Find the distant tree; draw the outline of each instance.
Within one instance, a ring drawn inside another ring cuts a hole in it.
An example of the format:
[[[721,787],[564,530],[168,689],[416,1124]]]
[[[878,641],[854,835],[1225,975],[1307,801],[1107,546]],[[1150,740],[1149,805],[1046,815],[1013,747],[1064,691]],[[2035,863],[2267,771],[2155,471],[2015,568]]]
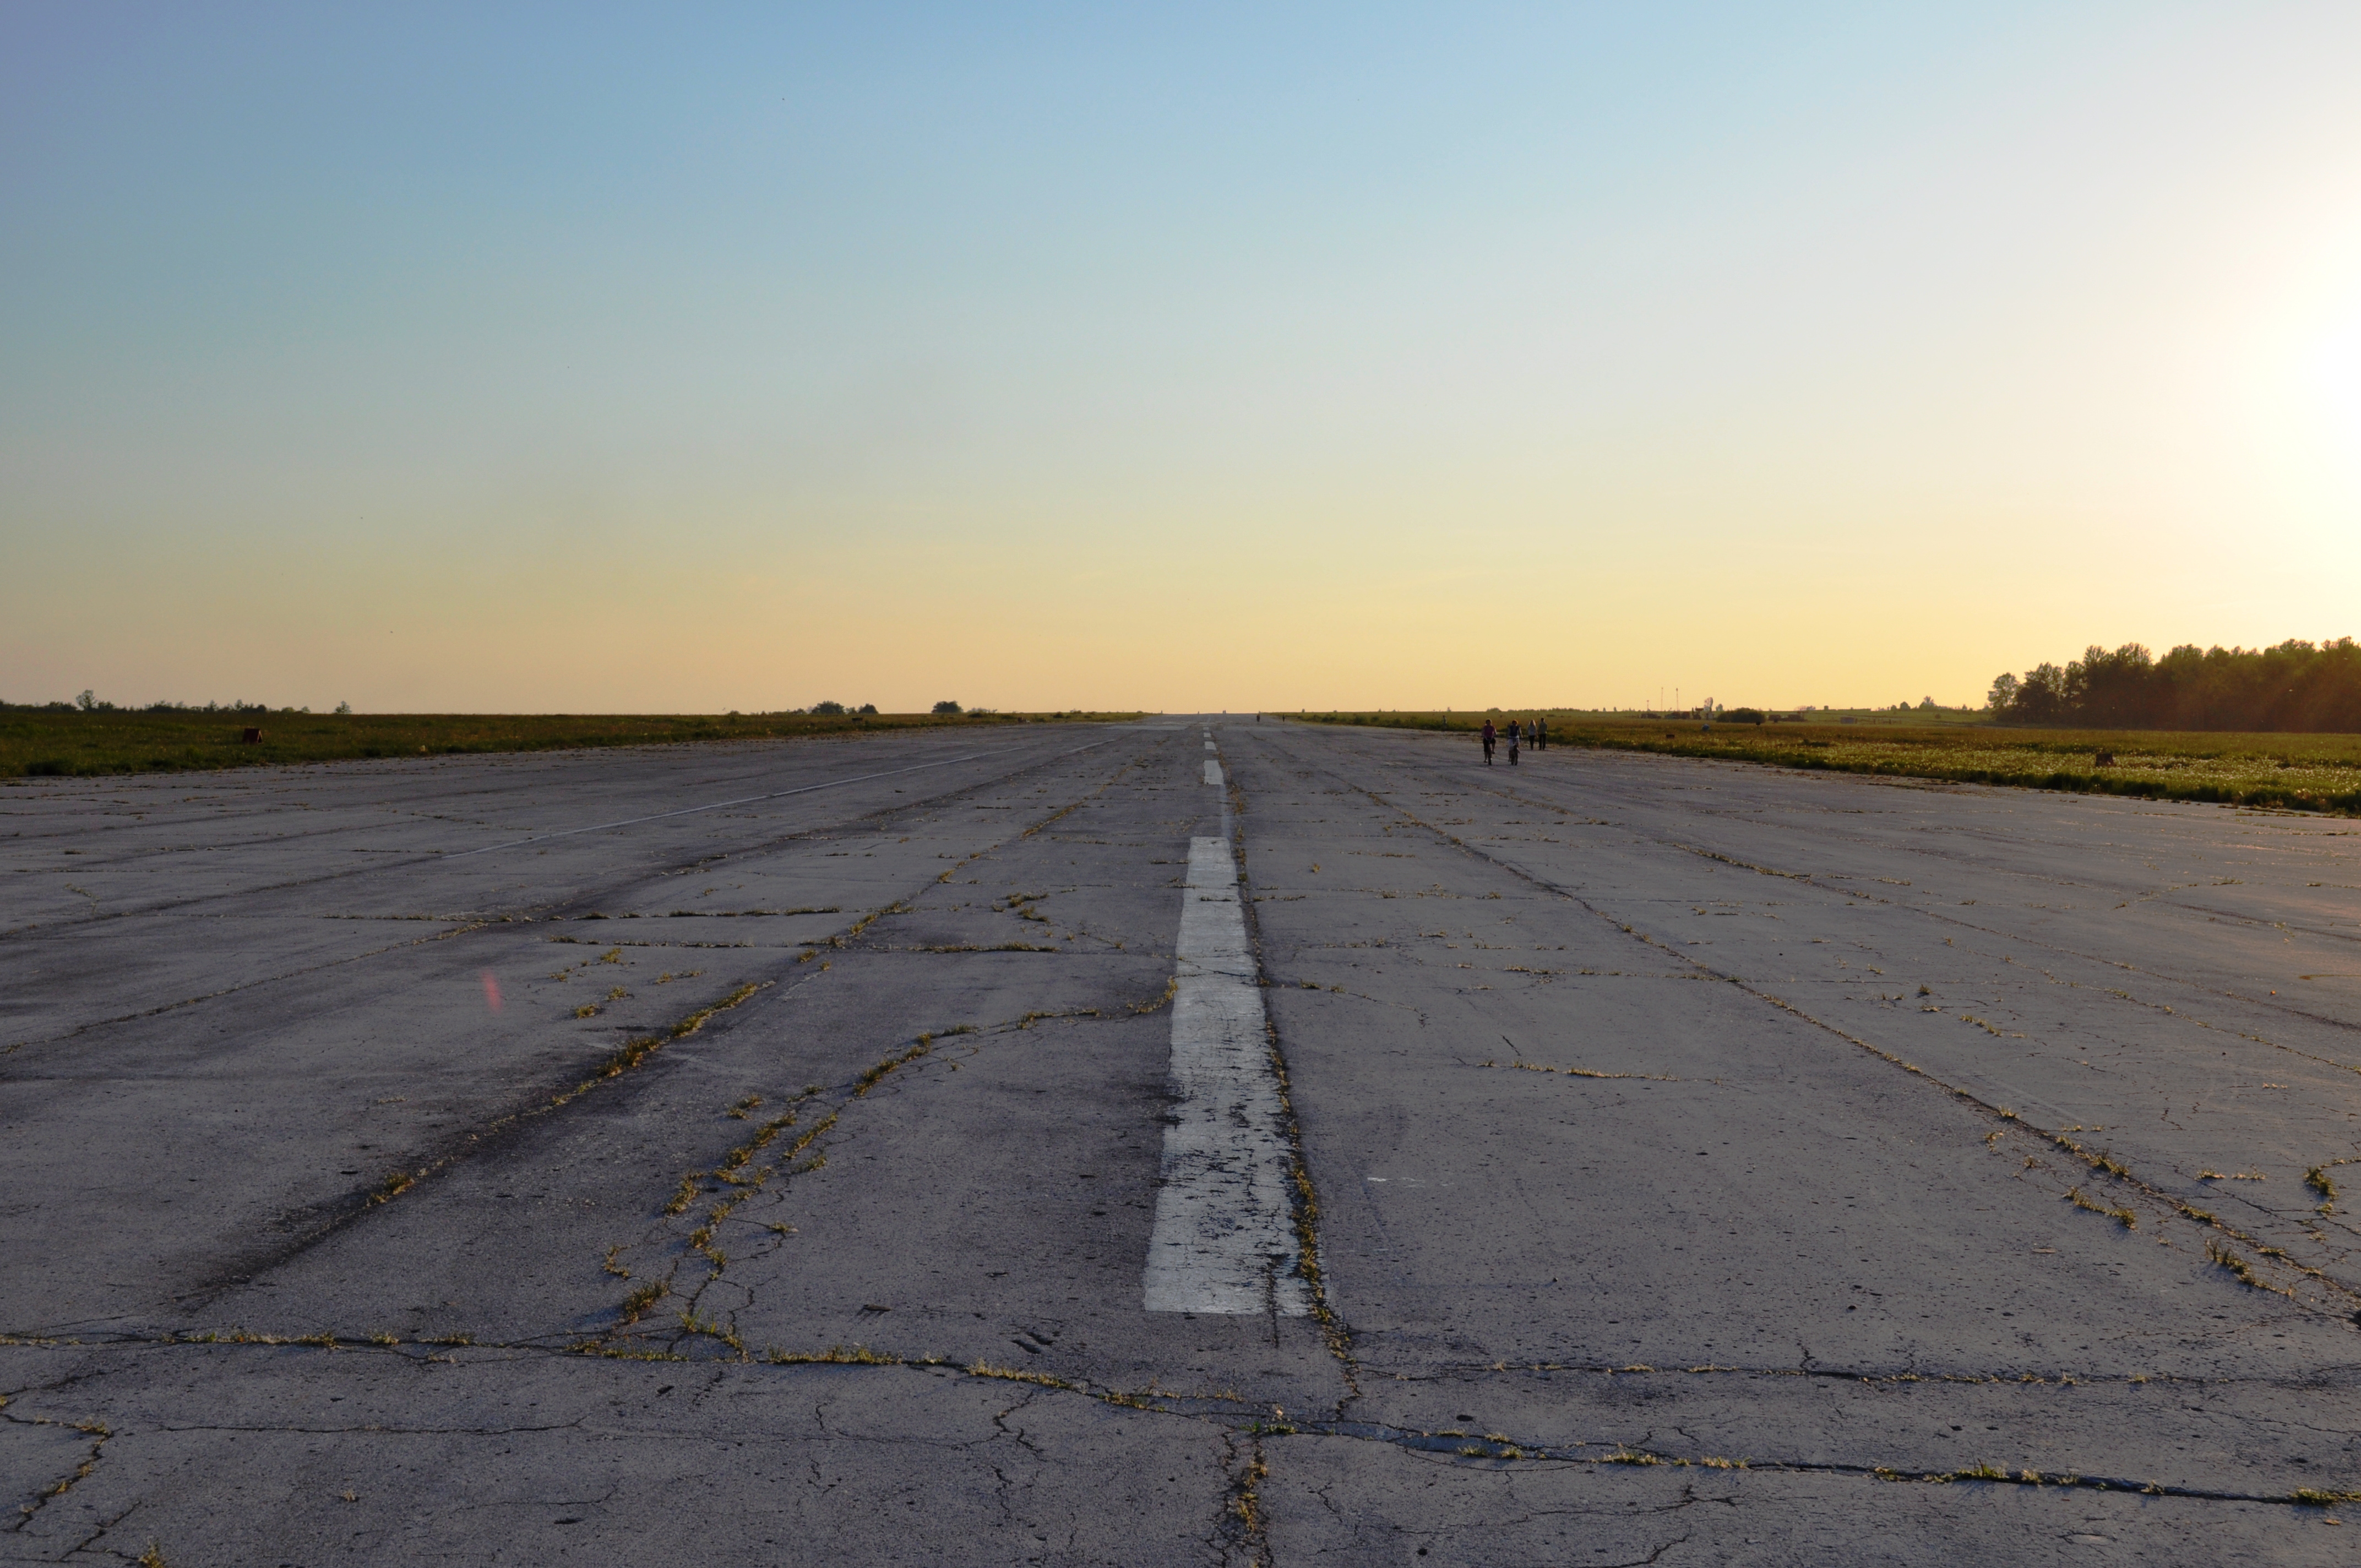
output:
[[[2046,663],[2019,679],[2004,675],[1993,682],[1990,706],[1995,718],[2014,723],[2102,728],[2361,733],[2361,647],[2347,637],[2320,645],[2295,639],[2264,650],[2177,647],[2159,659],[2135,642],[2110,651],[2095,645],[2063,669]]]
[[[863,716],[875,716],[879,710],[873,703],[864,703],[857,710],[858,714]]]
[[[934,703],[931,712],[936,715],[958,715],[963,711],[961,705],[955,701],[944,700]]]
[[[350,715],[353,710],[348,701],[340,701],[333,711],[339,715]]]
[[[75,699],[76,705],[84,712],[96,710],[100,705],[96,700],[93,690],[86,688]]]
[[[2052,663],[2046,662],[2026,672],[2020,685],[2015,705],[2016,716],[2035,723],[2062,722],[2068,710],[2067,673]]]
[[[841,716],[847,711],[843,703],[833,701],[823,701],[813,704],[808,711],[813,715],[832,716]]]

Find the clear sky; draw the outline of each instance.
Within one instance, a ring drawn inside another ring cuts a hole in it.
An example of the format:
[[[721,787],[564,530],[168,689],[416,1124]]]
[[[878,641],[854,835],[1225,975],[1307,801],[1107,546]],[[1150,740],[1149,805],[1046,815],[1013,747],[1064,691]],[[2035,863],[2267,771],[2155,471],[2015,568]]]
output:
[[[368,709],[761,710],[816,701],[1150,708],[1645,704],[1978,700],[1993,674],[2104,641],[2248,643],[2361,630],[2361,5],[2267,4],[1306,5],[170,5],[13,0],[0,29],[0,696],[257,700]]]

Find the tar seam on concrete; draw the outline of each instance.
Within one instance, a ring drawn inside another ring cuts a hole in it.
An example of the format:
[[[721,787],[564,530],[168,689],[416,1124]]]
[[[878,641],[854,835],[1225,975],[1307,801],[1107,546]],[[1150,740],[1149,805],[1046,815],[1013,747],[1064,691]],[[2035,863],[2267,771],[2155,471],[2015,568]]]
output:
[[[1220,787],[1224,785],[1224,777],[1219,763],[1212,760],[1206,760],[1203,764],[1203,781],[1206,784]]]
[[[1306,1315],[1310,1308],[1301,1275],[1289,1201],[1289,1151],[1282,1126],[1282,1106],[1268,1056],[1258,976],[1246,943],[1235,864],[1224,839],[1192,838],[1177,948],[1177,987],[1173,1005],[1170,1076],[1177,1102],[1167,1122],[1157,1208],[1144,1277],[1144,1305],[1151,1312]]]
[[[854,775],[796,787],[572,828],[561,829],[454,853],[444,858],[453,860],[564,838],[788,797],[983,759],[991,753],[979,751],[900,768]],[[1056,754],[1052,761],[1095,748],[1101,741]]]

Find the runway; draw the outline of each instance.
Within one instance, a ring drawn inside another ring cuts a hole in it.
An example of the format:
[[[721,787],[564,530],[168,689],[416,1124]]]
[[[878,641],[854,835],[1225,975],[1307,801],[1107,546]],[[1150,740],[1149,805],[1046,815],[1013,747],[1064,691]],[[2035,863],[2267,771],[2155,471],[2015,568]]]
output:
[[[0,1561],[225,1563],[786,1562],[1045,1563],[2347,1562],[2355,1537],[2333,1495],[2361,1488],[2361,1273],[2345,1189],[2361,1191],[2361,828],[2342,819],[1899,782],[1558,748],[1489,768],[1469,740],[1224,717],[9,784],[0,795],[0,1471],[18,1508]]]

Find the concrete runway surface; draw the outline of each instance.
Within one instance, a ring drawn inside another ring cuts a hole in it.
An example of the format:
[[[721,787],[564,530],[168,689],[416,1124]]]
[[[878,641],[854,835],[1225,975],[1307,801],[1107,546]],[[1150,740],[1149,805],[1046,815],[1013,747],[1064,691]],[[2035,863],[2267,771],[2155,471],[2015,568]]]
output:
[[[1560,749],[1487,769],[1472,740],[1227,718],[10,784],[0,796],[0,1562],[1332,1564],[2354,1562],[2361,1523],[2319,1496],[2361,1486],[2361,1266],[2345,1191],[2361,1192],[2360,824],[2329,818],[1923,784]]]

